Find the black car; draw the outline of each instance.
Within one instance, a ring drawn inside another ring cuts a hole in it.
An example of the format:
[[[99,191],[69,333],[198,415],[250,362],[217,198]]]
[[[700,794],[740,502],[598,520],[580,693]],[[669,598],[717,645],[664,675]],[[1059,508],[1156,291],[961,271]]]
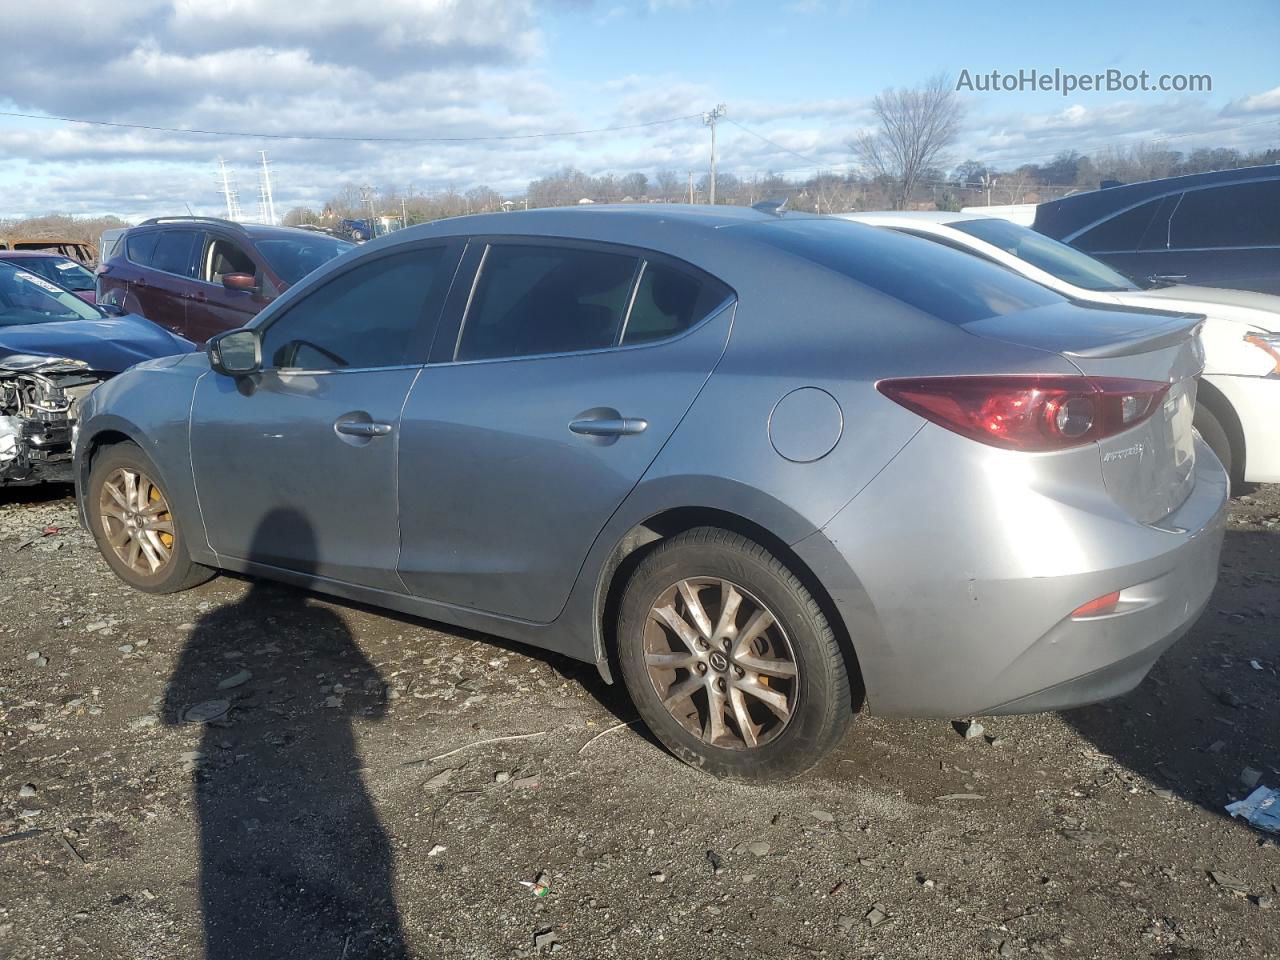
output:
[[[1033,226],[1038,232],[1076,247],[1138,279],[1170,277],[1186,283],[1280,294],[1280,164],[1275,164],[1162,179],[1105,188],[1038,205]]]

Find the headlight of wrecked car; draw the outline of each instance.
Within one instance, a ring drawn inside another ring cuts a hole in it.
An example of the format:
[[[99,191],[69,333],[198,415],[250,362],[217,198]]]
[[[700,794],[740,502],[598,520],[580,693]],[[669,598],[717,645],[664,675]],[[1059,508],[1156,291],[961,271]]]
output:
[[[75,372],[87,369],[89,365],[83,361],[59,357],[21,354],[11,354],[0,359],[0,370],[28,373],[50,373]]]

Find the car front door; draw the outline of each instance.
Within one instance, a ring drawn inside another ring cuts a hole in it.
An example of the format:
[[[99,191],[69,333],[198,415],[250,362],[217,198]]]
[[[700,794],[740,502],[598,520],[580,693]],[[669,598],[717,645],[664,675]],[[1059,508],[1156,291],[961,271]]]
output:
[[[450,304],[427,366],[412,388],[402,417],[400,442],[401,578],[412,593],[439,602],[537,622],[550,622],[559,614],[593,540],[657,455],[703,386],[724,350],[730,329],[733,293],[713,277],[661,256],[612,247],[509,240],[471,243],[455,290],[466,309]],[[461,282],[480,261],[474,284]]]
[[[361,259],[328,278],[260,327],[263,371],[250,377],[233,378],[210,371],[197,385],[191,416],[191,454],[201,511],[212,548],[223,557],[301,573],[317,578],[403,592],[395,572],[399,547],[396,492],[396,467],[401,408],[426,353],[457,259],[453,246],[426,243]],[[278,528],[280,515],[288,515],[294,536],[263,540],[259,531]]]
[[[210,231],[206,234],[196,266],[196,280],[187,307],[185,336],[199,345],[218,333],[246,325],[269,302],[262,287],[266,281],[252,257],[241,242],[222,233]],[[223,283],[223,276],[234,273],[255,276],[258,288],[252,290],[228,289]]]

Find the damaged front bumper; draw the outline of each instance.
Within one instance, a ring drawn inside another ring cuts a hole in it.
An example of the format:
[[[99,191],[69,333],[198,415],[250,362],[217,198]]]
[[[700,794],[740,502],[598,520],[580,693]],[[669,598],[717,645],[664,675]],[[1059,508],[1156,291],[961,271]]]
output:
[[[0,486],[72,481],[72,458],[79,405],[90,391],[110,375],[90,371],[84,362],[67,359],[21,355],[0,358]]]

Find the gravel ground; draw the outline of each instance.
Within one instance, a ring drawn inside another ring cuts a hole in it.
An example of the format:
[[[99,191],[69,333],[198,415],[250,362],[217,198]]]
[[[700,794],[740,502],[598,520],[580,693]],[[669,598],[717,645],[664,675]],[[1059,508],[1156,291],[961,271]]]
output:
[[[673,761],[636,726],[624,696],[600,683],[593,668],[495,640],[227,575],[185,594],[160,598],[133,593],[108,574],[63,489],[0,492],[0,957],[190,958],[573,957],[946,957],[1280,958],[1280,845],[1222,811],[1248,791],[1241,774],[1280,788],[1280,486],[1234,502],[1220,586],[1204,618],[1129,697],[1061,715],[986,719],[986,735],[965,740],[948,722],[860,718],[837,753],[804,779],[767,789],[720,784]]]

